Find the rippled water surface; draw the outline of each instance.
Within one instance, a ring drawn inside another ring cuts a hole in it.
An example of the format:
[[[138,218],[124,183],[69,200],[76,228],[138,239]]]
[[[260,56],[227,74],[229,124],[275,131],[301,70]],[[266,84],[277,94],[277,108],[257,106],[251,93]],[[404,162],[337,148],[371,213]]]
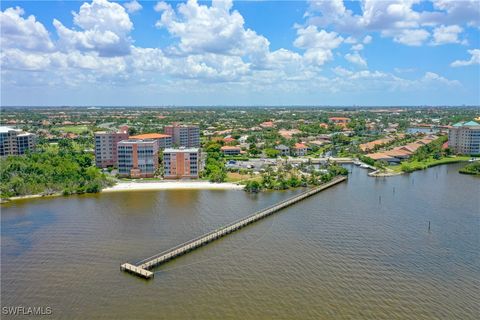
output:
[[[119,264],[128,261],[135,262],[281,200],[299,191],[265,193],[252,195],[239,191],[169,191],[117,193],[24,201],[3,205],[1,215],[1,306],[51,306],[54,318],[73,319],[140,319],[144,318],[189,319],[478,319],[480,312],[480,179],[458,174],[459,165],[449,165],[407,175],[382,179],[368,178],[365,170],[354,167],[349,180],[231,235],[155,269],[155,278],[148,282],[119,271]]]

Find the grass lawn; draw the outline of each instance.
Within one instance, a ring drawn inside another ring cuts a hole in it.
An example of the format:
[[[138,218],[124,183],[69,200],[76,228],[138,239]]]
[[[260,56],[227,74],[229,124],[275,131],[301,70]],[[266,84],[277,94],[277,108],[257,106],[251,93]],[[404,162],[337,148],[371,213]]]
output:
[[[225,182],[238,183],[245,184],[247,181],[252,180],[256,180],[260,181],[261,180],[261,176],[259,175],[254,175],[252,176],[248,174],[244,174],[244,175],[234,172],[228,172],[227,175]]]
[[[414,161],[410,162],[406,161],[403,162],[399,165],[392,165],[387,168],[395,172],[410,172],[420,170],[439,165],[458,162],[468,161],[471,158],[468,156],[455,156],[453,157],[447,157],[437,160],[432,158],[422,161]]]
[[[68,126],[56,127],[54,129],[68,133],[80,134],[85,131],[88,131],[89,129],[87,126],[83,125],[66,125]]]

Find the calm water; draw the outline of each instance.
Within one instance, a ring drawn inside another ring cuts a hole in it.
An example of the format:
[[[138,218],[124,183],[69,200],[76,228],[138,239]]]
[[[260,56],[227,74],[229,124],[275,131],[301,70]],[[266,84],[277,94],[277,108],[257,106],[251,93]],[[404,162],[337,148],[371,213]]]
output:
[[[407,128],[406,132],[409,133],[413,134],[417,133],[434,134],[438,132],[440,130],[436,129],[429,128],[415,127],[409,127],[411,128]]]
[[[1,290],[2,306],[52,306],[54,318],[73,319],[130,319],[153,318],[176,319],[478,319],[480,312],[480,179],[456,173],[459,165],[437,167],[408,175],[383,179],[368,178],[365,170],[354,167],[349,180],[240,231],[160,267],[152,281],[145,281],[119,271],[120,263],[139,260],[287,197],[292,191],[251,195],[238,191],[169,191],[120,193],[16,202],[2,207],[1,236]]]

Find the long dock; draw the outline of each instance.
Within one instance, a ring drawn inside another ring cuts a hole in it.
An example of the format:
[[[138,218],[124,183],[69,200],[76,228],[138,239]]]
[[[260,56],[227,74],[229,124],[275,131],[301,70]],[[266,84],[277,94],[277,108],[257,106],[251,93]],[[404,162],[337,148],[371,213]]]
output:
[[[125,263],[120,266],[121,270],[143,278],[149,279],[154,277],[154,273],[149,270],[170,260],[187,253],[197,248],[213,241],[242,228],[254,222],[264,218],[282,209],[287,207],[330,187],[346,180],[347,176],[341,176],[333,178],[331,181],[314,188],[256,212],[253,214],[233,222],[223,227],[207,233],[150,257],[143,260],[135,264]]]

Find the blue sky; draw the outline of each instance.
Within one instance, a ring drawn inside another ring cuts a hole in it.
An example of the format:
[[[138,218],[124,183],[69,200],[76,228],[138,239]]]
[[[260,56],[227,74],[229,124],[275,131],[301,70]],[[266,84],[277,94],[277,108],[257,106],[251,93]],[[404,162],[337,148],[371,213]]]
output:
[[[480,105],[480,1],[421,0],[303,1],[178,1],[174,2],[93,0],[89,1],[2,1],[0,14],[1,34],[1,105],[160,105],[361,105]]]

